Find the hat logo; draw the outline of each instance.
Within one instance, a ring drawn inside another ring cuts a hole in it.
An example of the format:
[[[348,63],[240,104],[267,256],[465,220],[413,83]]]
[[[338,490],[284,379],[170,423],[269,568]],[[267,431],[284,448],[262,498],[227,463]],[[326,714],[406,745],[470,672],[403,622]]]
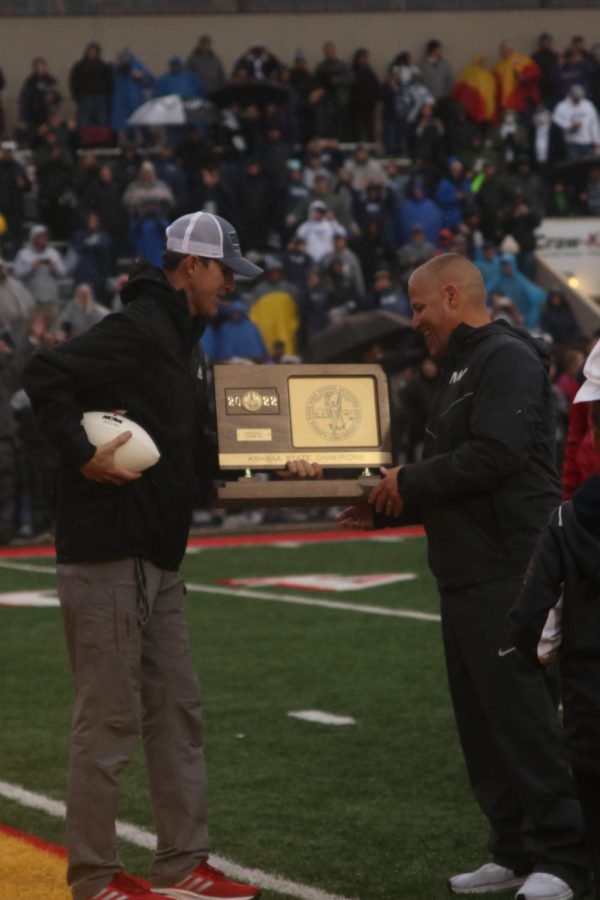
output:
[[[232,246],[235,254],[241,254],[241,250],[240,245],[239,238],[236,231],[232,230],[229,234]]]

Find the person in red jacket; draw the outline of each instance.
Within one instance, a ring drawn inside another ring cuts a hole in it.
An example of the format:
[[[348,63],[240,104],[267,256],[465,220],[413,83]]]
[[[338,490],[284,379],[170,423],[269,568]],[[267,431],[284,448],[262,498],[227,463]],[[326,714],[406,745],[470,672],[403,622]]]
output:
[[[541,96],[539,88],[540,71],[533,59],[517,50],[509,41],[503,40],[499,46],[499,53],[500,59],[494,68],[498,86],[498,103],[500,111],[508,108],[520,113],[531,111],[541,103]]]
[[[569,418],[561,476],[563,495],[563,500],[569,500],[576,489],[582,485],[590,476],[600,469],[600,454],[596,446],[591,420],[591,402],[580,402],[576,403],[570,398]],[[577,381],[580,386],[584,375],[580,372]],[[595,351],[592,347],[590,354]]]
[[[597,451],[590,422],[591,405],[588,401],[570,405],[569,420],[564,459],[561,476],[563,491],[563,499],[567,500],[571,498],[575,490],[581,485],[595,472],[600,469],[600,456]]]

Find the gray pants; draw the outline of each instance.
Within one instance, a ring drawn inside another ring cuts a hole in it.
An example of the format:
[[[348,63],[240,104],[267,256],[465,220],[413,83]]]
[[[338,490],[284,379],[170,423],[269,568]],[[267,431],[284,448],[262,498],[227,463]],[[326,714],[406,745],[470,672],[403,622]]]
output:
[[[71,734],[67,805],[68,880],[75,900],[88,900],[121,870],[114,837],[119,798],[118,777],[134,753],[140,734],[143,738],[158,844],[151,872],[154,886],[170,886],[188,874],[208,853],[201,701],[193,667],[183,609],[184,584],[177,573],[161,570],[144,560],[146,609],[140,603],[140,577],[134,558],[109,563],[61,564],[57,567],[59,593],[76,692]]]

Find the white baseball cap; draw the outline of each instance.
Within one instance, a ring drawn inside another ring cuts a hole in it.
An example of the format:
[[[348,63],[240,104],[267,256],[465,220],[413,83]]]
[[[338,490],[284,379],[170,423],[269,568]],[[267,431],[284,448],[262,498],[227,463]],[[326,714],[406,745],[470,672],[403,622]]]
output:
[[[590,353],[584,365],[583,373],[586,379],[578,391],[573,401],[575,403],[595,401],[600,399],[600,341],[598,341]]]
[[[257,277],[263,270],[242,256],[238,235],[233,226],[225,218],[206,212],[201,211],[181,216],[166,228],[166,246],[168,250],[184,254],[219,260],[236,274],[251,278]]]

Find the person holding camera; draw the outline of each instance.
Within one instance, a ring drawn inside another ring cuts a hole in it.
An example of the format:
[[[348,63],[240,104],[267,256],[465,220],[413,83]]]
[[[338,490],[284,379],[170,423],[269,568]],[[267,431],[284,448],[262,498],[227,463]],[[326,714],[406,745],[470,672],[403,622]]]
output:
[[[29,242],[18,253],[14,262],[13,275],[24,283],[33,297],[36,305],[36,312],[42,313],[47,330],[50,330],[57,319],[60,311],[60,299],[59,282],[66,274],[66,268],[60,253],[54,248],[50,246],[48,230],[45,225],[37,224],[31,228]]]

